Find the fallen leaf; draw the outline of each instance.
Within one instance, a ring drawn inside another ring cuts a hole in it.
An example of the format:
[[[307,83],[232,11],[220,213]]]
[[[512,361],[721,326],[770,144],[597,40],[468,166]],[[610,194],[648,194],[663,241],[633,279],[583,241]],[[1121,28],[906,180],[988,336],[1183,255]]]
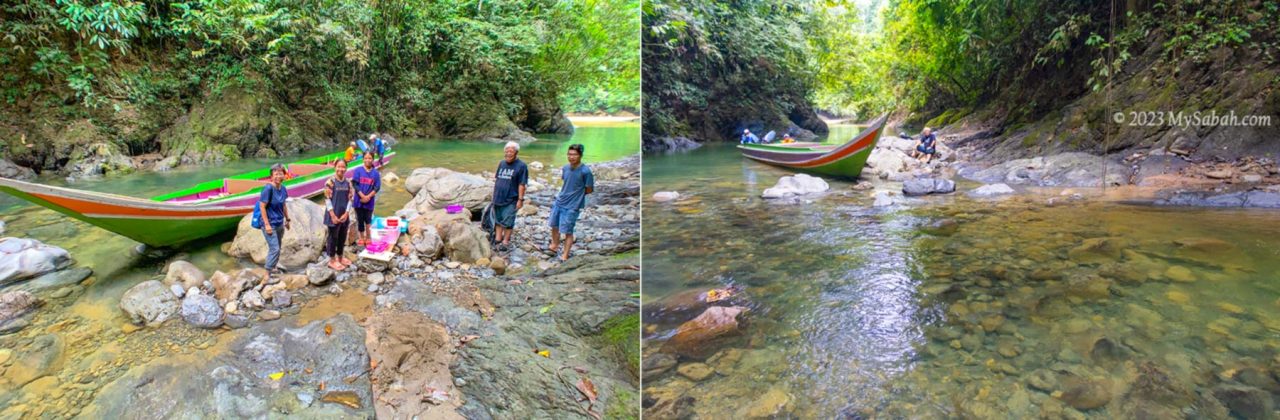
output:
[[[513,285],[520,285],[523,283],[522,280],[518,279],[508,280],[508,284]]]
[[[326,387],[326,383],[323,381],[321,381],[318,386],[318,391],[324,391]]]
[[[313,371],[311,368],[305,368],[304,371],[306,374],[310,374],[314,372]]]
[[[378,359],[375,359],[371,358],[370,361],[370,369],[376,369],[379,363]]]
[[[479,338],[481,336],[475,335],[466,335],[468,336],[464,336],[460,337],[459,342],[460,340],[460,345],[464,345],[467,344],[472,341]]]
[[[598,396],[595,386],[589,379],[584,377],[576,385],[577,389],[591,402],[593,403],[597,400]]]
[[[548,312],[553,306],[554,308],[554,303],[545,306],[539,309],[539,314],[544,314]]]
[[[331,335],[332,333],[333,328],[332,327],[330,324],[326,324],[324,328],[325,334],[327,335]]]
[[[550,351],[548,350],[541,350],[543,351],[538,351],[537,354],[547,358],[551,357],[550,356]]]
[[[584,374],[588,373],[588,371],[586,368],[580,367],[573,367],[573,369],[579,373]]]
[[[285,372],[281,371],[282,372],[277,372],[269,374],[268,376],[270,379],[278,381],[279,380],[284,376]]]

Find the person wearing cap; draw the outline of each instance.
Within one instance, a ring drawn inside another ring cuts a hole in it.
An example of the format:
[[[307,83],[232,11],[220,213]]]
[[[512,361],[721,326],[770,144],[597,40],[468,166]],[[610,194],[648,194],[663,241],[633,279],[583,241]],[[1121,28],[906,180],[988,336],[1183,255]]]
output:
[[[504,147],[504,159],[499,162],[495,175],[495,183],[493,197],[494,212],[496,219],[495,227],[496,239],[499,243],[499,251],[509,250],[511,237],[515,224],[517,210],[523,207],[528,179],[528,169],[526,164],[518,158],[520,147],[519,143],[509,141]]]
[[[751,133],[749,129],[744,129],[742,135],[740,139],[740,144],[755,144],[759,142],[758,137]]]
[[[369,136],[370,149],[367,151],[373,152],[376,156],[375,166],[381,166],[382,161],[386,150],[385,143],[377,133],[371,133]]]
[[[364,153],[362,165],[355,168],[350,177],[352,183],[355,188],[355,202],[354,207],[359,235],[358,245],[367,246],[370,241],[369,228],[372,223],[372,217],[376,202],[376,196],[380,190],[381,184],[381,177],[379,172],[374,166],[374,151],[370,150]]]
[[[549,218],[549,225],[552,229],[549,249],[553,253],[559,253],[561,243],[560,233],[564,233],[565,237],[563,251],[559,257],[562,262],[567,260],[571,254],[571,249],[574,243],[574,229],[581,210],[585,207],[586,195],[593,193],[594,183],[594,177],[589,167],[581,162],[584,148],[582,144],[574,144],[569,146],[567,156],[569,163],[562,168],[561,176],[563,184],[554,201]]]
[[[285,203],[288,198],[288,190],[283,184],[286,174],[284,165],[277,163],[270,167],[270,182],[263,187],[258,202],[261,214],[265,216],[262,230],[268,247],[268,251],[265,266],[269,276],[273,274],[279,274],[283,271],[278,267],[278,263],[283,234],[289,227],[291,219]]]

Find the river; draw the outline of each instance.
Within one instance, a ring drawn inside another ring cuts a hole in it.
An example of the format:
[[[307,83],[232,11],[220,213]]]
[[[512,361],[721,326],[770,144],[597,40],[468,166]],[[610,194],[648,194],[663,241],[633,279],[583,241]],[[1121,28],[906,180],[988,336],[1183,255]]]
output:
[[[253,262],[227,257],[219,247],[232,239],[234,232],[198,241],[160,255],[140,254],[137,242],[6,195],[0,198],[0,213],[7,226],[6,236],[28,237],[69,250],[78,267],[90,267],[94,274],[60,298],[37,294],[47,302],[28,327],[16,333],[0,337],[0,368],[6,373],[0,379],[0,418],[49,416],[57,418],[75,415],[94,399],[96,391],[132,367],[163,357],[190,357],[191,353],[228,343],[235,332],[223,329],[201,330],[174,319],[158,327],[137,329],[117,304],[126,290],[142,281],[159,278],[166,262],[180,258],[191,262],[208,275],[217,270],[226,272],[251,266]],[[56,176],[42,176],[37,182],[139,197],[154,196],[205,181],[265,167],[274,162],[285,162],[326,154],[330,150],[315,150],[305,154],[274,159],[246,159],[215,166],[177,168],[172,171],[80,180],[70,183]],[[540,136],[537,142],[523,146],[520,157],[527,162],[539,161],[553,168],[567,163],[565,155],[569,144],[582,143],[585,147],[585,163],[599,162],[629,156],[639,150],[639,123],[613,123],[579,127],[573,135]],[[394,148],[398,156],[384,169],[404,177],[418,167],[443,167],[471,173],[492,172],[503,154],[501,144],[452,140],[404,139]],[[305,303],[295,322],[324,318],[339,312],[368,311],[371,299],[358,290],[347,290],[343,294]],[[389,215],[413,198],[401,185],[383,189],[375,215]],[[19,367],[34,337],[55,335],[58,350],[39,352],[40,366]]]
[[[853,183],[829,180],[831,192],[802,204],[771,203],[758,197],[789,171],[743,159],[732,145],[710,145],[685,153],[645,155],[643,182],[646,196],[658,191],[679,191],[682,199],[669,203],[645,202],[643,243],[643,301],[648,315],[676,292],[742,285],[747,309],[738,337],[720,343],[708,360],[684,358],[678,367],[644,381],[652,408],[669,402],[703,418],[740,418],[762,414],[793,418],[1094,417],[1216,417],[1280,390],[1280,212],[1156,207],[1114,199],[1066,199],[1055,188],[997,200],[967,198],[962,192],[979,184],[962,182],[957,193],[907,207],[873,208],[870,191],[852,189]],[[684,319],[657,319],[645,324],[644,356],[654,358]],[[678,368],[703,363],[715,373],[708,376],[677,373]],[[858,128],[833,125],[832,138],[848,138]],[[871,180],[877,189],[901,189],[900,183]]]

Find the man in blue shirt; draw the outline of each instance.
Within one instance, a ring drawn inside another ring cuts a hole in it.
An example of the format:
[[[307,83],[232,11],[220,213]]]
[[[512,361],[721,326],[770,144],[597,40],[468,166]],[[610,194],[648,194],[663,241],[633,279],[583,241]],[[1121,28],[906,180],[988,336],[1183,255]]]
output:
[[[374,151],[367,151],[363,157],[363,165],[353,170],[350,177],[355,189],[356,195],[354,209],[356,213],[357,226],[359,234],[358,245],[367,246],[370,240],[369,231],[376,202],[376,198],[381,186],[380,173],[374,166]]]
[[[559,257],[561,261],[565,261],[569,258],[574,241],[574,228],[581,209],[585,206],[586,195],[593,192],[594,184],[594,176],[586,165],[581,163],[583,144],[574,144],[569,146],[569,150],[567,154],[569,164],[563,167],[561,176],[563,184],[552,206],[549,223],[552,230],[550,249],[553,253],[558,253],[560,249],[560,235],[562,231],[565,235],[565,239],[563,251]]]
[[[528,181],[528,172],[527,165],[517,157],[521,145],[515,142],[508,142],[504,147],[504,160],[500,161],[495,173],[496,177],[493,198],[494,213],[497,219],[495,224],[496,240],[500,242],[498,251],[507,251],[510,246],[510,239],[515,223],[517,210],[523,207],[525,193]]]
[[[754,144],[759,143],[758,137],[751,133],[748,129],[744,129],[743,133],[740,140],[740,144]]]

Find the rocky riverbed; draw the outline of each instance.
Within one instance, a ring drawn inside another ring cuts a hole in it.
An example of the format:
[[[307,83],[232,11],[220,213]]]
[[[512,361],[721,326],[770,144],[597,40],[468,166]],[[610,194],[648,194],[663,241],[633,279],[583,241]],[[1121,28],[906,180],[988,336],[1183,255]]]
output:
[[[1129,418],[1134,417],[1273,418],[1280,384],[1280,294],[1271,281],[1280,271],[1272,244],[1278,217],[1270,210],[1150,207],[1153,197],[1112,185],[1107,192],[1062,181],[1101,182],[1105,177],[1059,168],[1059,159],[1093,160],[1079,156],[1013,164],[989,186],[964,178],[964,161],[935,163],[910,178],[948,178],[947,167],[956,168],[955,194],[904,197],[905,184],[877,174],[859,183],[830,180],[828,190],[785,199],[760,198],[765,190],[793,173],[741,160],[734,150],[709,145],[684,155],[646,156],[646,190],[663,193],[645,206],[645,417],[840,418]],[[682,169],[695,162],[704,169],[692,177]]]
[[[531,194],[532,202],[520,216],[513,252],[496,253],[470,214],[448,215],[421,202],[406,205],[405,214],[418,212],[388,264],[362,262],[338,273],[325,267],[319,253],[321,225],[310,216],[318,205],[301,199],[288,203],[296,221],[284,237],[286,275],[269,278],[253,265],[262,258],[261,234],[243,224],[235,239],[222,247],[230,264],[205,273],[184,254],[162,256],[164,271],[132,286],[114,305],[98,305],[66,297],[84,293],[83,282],[64,293],[8,291],[0,301],[0,315],[23,322],[0,337],[0,418],[74,417],[95,418],[254,417],[301,416],[309,418],[524,418],[531,416],[562,418],[634,417],[638,396],[638,335],[639,245],[638,157],[618,162],[600,165],[597,191],[579,222],[580,247],[568,263],[560,264],[538,249],[545,244],[547,207],[554,193],[549,186]],[[77,267],[50,250],[51,272],[70,272]],[[126,323],[114,327],[93,321],[122,315]],[[24,274],[22,285],[37,283],[36,274]],[[443,194],[424,186],[418,195]]]

